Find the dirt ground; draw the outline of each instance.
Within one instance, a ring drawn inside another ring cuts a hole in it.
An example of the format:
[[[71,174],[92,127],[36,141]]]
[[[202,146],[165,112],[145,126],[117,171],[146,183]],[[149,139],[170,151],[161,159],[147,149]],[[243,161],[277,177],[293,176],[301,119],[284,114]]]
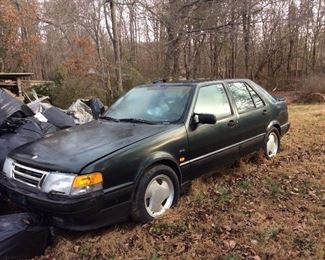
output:
[[[54,246],[48,249],[44,258],[69,259],[99,259],[103,258],[122,259],[188,259],[192,258],[215,259],[325,259],[325,105],[290,105],[291,132],[282,139],[282,151],[275,159],[268,161],[260,155],[242,160],[239,165],[230,169],[226,169],[209,178],[202,178],[194,182],[189,194],[182,197],[177,207],[162,218],[144,226],[128,223],[94,232],[79,234],[73,234],[61,231]]]

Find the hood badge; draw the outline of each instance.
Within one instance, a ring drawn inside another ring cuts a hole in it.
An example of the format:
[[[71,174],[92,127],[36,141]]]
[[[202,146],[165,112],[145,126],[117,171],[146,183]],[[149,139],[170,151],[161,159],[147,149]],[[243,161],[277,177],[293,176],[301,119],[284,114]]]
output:
[[[36,155],[33,155],[32,158],[34,160],[38,158],[39,157],[36,153]]]

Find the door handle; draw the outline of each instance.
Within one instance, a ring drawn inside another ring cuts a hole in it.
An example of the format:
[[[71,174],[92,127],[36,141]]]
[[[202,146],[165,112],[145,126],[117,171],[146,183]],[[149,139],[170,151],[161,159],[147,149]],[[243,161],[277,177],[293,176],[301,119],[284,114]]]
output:
[[[265,109],[264,109],[262,114],[265,115],[267,115],[268,111]]]
[[[236,121],[232,120],[231,119],[228,123],[228,126],[231,127],[235,127],[238,123]]]

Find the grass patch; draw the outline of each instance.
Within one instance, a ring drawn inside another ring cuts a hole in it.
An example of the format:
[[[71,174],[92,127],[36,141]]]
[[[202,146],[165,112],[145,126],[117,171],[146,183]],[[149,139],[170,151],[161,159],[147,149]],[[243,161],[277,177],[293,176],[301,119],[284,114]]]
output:
[[[275,197],[276,197],[282,194],[283,192],[283,191],[279,182],[275,180],[270,180],[268,184],[269,188],[269,190],[272,196]]]
[[[150,260],[158,260],[160,258],[158,256],[154,254],[154,256],[153,254],[150,258]]]
[[[238,187],[244,190],[249,190],[251,186],[250,182],[247,180],[241,180],[243,181],[239,181],[237,185],[238,185]]]
[[[215,187],[215,191],[218,195],[217,201],[216,199],[217,204],[222,205],[226,204],[232,201],[233,197],[230,191],[230,190],[223,186],[218,185]]]
[[[184,223],[177,224],[171,223],[154,223],[150,229],[150,233],[154,235],[160,236],[163,235],[180,235],[186,232],[188,228],[187,227]]]
[[[226,255],[221,257],[220,259],[223,260],[239,260],[239,259],[238,255],[234,254],[229,254],[231,255]]]
[[[271,227],[267,229],[266,229],[261,233],[261,237],[262,239],[267,241],[268,240],[275,240],[277,237],[280,231],[279,228],[275,227]]]

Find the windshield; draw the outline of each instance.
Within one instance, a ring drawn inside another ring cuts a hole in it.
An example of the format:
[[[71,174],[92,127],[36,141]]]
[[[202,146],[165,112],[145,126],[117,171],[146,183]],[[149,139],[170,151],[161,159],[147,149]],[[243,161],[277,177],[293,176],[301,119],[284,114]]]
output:
[[[163,122],[176,122],[180,120],[186,108],[189,99],[191,88],[190,86],[165,86],[158,85],[156,86],[151,86],[135,88],[130,91],[125,95],[116,101],[105,114],[105,117],[115,120],[128,120],[148,122],[158,123]]]

